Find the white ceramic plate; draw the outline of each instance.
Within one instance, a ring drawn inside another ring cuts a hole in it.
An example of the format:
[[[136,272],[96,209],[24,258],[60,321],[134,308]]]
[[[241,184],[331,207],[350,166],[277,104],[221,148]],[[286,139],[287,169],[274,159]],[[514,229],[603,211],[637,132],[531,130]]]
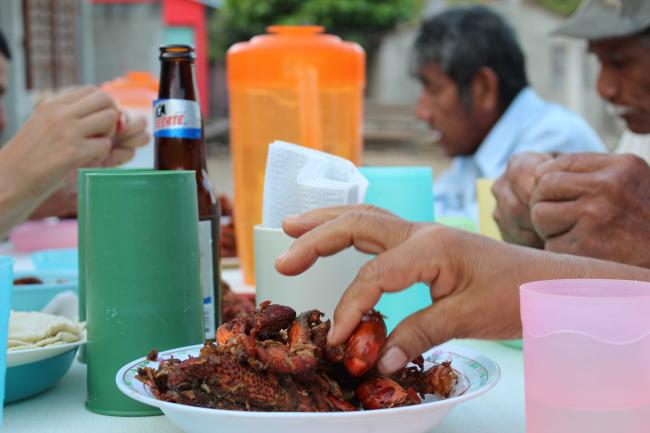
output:
[[[445,401],[430,396],[422,404],[405,407],[369,411],[326,413],[276,412],[247,412],[202,408],[161,401],[154,398],[148,388],[135,378],[138,368],[146,366],[155,368],[159,363],[142,358],[129,363],[120,369],[116,376],[117,387],[126,395],[140,402],[160,408],[178,427],[188,433],[213,433],[217,430],[221,433],[241,433],[254,432],[277,433],[328,433],[334,432],[359,433],[365,432],[382,433],[424,433],[433,428],[460,403],[475,398],[491,389],[499,381],[500,371],[495,362],[471,350],[449,344],[446,344],[432,349],[424,354],[425,360],[438,363],[448,359],[452,359],[452,367],[461,373],[461,380],[453,396]],[[161,352],[158,357],[184,359],[190,356],[197,356],[202,345],[198,345]]]
[[[37,348],[7,351],[7,367],[13,367],[21,365],[28,364],[48,359],[68,351],[85,343],[85,339],[76,342],[52,345]]]

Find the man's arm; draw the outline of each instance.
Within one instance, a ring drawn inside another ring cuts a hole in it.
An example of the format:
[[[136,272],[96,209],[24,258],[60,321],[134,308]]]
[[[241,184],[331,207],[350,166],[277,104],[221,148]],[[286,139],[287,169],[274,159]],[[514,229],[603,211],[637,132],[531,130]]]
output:
[[[75,89],[47,100],[38,105],[23,127],[0,151],[0,237],[4,237],[12,227],[23,220],[53,191],[62,185],[65,177],[77,168],[95,160],[102,160],[110,154],[112,144],[111,140],[116,128],[118,113],[113,100],[106,94],[93,87],[87,86]]]
[[[507,244],[476,235],[433,224],[411,223],[389,214],[366,207],[342,207],[314,211],[285,221],[284,228],[289,235],[298,238],[287,252],[277,260],[276,267],[282,274],[293,275],[303,272],[319,257],[328,256],[351,246],[377,256],[364,266],[343,295],[335,311],[328,342],[335,344],[345,341],[356,327],[364,313],[377,303],[382,293],[400,291],[418,282],[430,285],[433,305],[404,319],[390,335],[378,367],[385,372],[393,372],[429,348],[452,338],[471,338],[502,339],[519,337],[521,332],[518,287],[529,281],[563,278],[608,278],[650,281],[650,270],[599,260],[553,253]]]
[[[1,151],[0,153],[0,238],[4,238],[15,225],[26,219],[31,212],[35,209],[39,202],[38,198],[25,193],[17,184],[13,176],[4,163]]]
[[[132,158],[137,148],[143,146],[149,142],[150,136],[146,131],[147,120],[141,116],[127,116],[123,114],[118,126],[109,155],[100,162],[93,161],[83,167],[100,166],[109,167],[122,165]],[[77,182],[76,173],[72,172],[61,187],[47,197],[34,211],[29,214],[29,219],[40,219],[48,217],[75,217],[77,210]]]

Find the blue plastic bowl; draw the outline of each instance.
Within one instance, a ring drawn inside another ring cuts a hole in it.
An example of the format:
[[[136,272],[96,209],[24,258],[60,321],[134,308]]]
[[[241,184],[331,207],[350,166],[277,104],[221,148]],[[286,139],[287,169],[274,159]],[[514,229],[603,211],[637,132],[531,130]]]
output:
[[[78,271],[78,251],[75,247],[71,249],[59,249],[43,250],[32,253],[31,256],[33,262],[36,270],[73,271]]]
[[[7,368],[6,375],[5,403],[12,403],[41,393],[54,386],[67,373],[71,366],[77,350],[77,346],[68,351],[50,358],[36,362]]]
[[[20,311],[40,311],[46,306],[53,297],[60,293],[67,291],[71,291],[78,295],[78,278],[76,270],[74,272],[70,271],[39,271],[15,272],[14,279],[26,277],[35,277],[43,281],[43,284],[13,285],[12,294],[11,306],[13,310]]]

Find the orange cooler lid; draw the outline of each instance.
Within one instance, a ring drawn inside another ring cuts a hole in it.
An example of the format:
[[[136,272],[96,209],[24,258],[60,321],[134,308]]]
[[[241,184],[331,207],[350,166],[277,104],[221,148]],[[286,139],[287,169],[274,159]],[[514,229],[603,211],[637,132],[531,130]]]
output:
[[[233,88],[242,87],[293,87],[304,69],[315,69],[318,73],[318,87],[343,86],[365,86],[365,52],[358,44],[343,41],[337,36],[323,33],[323,26],[276,26],[267,27],[268,34],[256,36],[249,41],[234,44],[227,52],[227,70],[229,86]]]
[[[128,71],[125,76],[118,77],[113,80],[103,83],[100,88],[110,94],[117,102],[121,107],[151,109],[153,100],[157,98],[158,92],[158,79],[148,72],[144,71]]]

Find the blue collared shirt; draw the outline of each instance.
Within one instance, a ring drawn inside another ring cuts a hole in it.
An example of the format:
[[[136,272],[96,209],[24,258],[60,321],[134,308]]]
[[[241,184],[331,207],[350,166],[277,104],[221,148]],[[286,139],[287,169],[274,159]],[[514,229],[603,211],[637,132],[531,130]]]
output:
[[[519,93],[485,138],[473,155],[454,157],[451,168],[443,173],[434,184],[435,210],[435,217],[458,216],[470,217],[477,223],[476,180],[480,178],[497,178],[505,171],[509,158],[516,153],[529,152],[602,152],[607,151],[599,137],[583,118],[561,106],[543,100],[529,86]]]

